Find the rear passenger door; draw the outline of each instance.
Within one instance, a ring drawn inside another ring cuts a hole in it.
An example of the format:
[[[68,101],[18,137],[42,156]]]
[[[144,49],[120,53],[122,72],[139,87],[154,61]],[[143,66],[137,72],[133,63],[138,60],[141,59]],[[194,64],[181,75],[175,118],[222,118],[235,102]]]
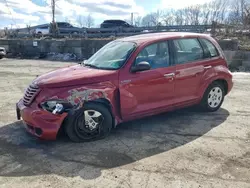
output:
[[[204,55],[204,51],[198,38],[183,38],[181,39],[177,39],[172,41],[172,45],[173,45],[176,68],[175,77],[175,105],[184,105],[189,103],[197,99],[198,99],[200,85],[202,76],[206,68],[204,65],[204,61],[206,61]]]

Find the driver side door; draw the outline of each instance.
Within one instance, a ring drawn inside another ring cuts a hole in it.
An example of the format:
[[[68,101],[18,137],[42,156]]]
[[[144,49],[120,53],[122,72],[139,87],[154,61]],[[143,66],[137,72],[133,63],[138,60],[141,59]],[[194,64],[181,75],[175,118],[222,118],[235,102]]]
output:
[[[132,66],[134,66],[138,63],[143,62],[148,62],[151,66],[150,70],[141,71],[133,73],[131,72],[124,72],[120,74],[119,82],[120,88],[120,96],[121,113],[124,120],[129,120],[149,115],[153,115],[172,107],[174,97],[175,73],[175,68],[172,63],[172,59],[170,55],[169,45],[167,41],[160,42],[154,43],[147,46],[139,52]]]

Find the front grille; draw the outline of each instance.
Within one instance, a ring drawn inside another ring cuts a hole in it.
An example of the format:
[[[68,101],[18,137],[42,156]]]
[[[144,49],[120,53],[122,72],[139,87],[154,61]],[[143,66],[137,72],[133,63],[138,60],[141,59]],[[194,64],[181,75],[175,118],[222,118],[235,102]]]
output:
[[[39,92],[40,91],[38,87],[35,85],[31,85],[26,89],[23,99],[23,103],[25,106],[29,106],[33,101],[36,96]]]

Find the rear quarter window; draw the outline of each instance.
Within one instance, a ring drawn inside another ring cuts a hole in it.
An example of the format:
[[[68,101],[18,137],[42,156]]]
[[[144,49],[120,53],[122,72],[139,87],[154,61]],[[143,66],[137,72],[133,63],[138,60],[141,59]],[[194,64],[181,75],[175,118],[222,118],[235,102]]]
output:
[[[208,56],[211,57],[215,57],[219,56],[219,53],[217,49],[214,45],[213,43],[206,39],[200,39],[203,44],[203,46],[204,44],[208,52]]]

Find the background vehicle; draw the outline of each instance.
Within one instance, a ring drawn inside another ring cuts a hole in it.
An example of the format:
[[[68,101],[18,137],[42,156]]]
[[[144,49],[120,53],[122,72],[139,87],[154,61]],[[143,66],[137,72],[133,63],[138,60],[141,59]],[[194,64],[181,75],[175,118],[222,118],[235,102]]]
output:
[[[108,28],[121,27],[131,28],[135,27],[122,20],[106,20],[102,23],[101,23],[100,27],[103,28]]]
[[[224,97],[231,91],[233,85],[232,80],[232,75],[227,66],[226,60],[220,47],[214,39],[207,35],[187,33],[154,33],[129,37],[111,42],[103,47],[89,59],[82,64],[53,71],[36,78],[28,88],[23,98],[17,103],[17,118],[22,117],[29,132],[43,139],[55,139],[60,128],[65,130],[71,140],[76,142],[93,140],[105,137],[110,133],[111,128],[120,123],[168,111],[195,105],[199,105],[202,110],[212,112],[218,110],[224,101]]]
[[[0,48],[0,59],[1,59],[6,56],[6,52],[5,48],[1,47]]]
[[[49,25],[44,25],[46,26],[42,26],[35,28],[34,33],[37,34],[45,35],[50,33]]]
[[[57,22],[57,26],[59,31],[59,33],[64,34],[78,34],[83,33],[87,30],[84,28],[75,27],[69,23],[65,22]]]

